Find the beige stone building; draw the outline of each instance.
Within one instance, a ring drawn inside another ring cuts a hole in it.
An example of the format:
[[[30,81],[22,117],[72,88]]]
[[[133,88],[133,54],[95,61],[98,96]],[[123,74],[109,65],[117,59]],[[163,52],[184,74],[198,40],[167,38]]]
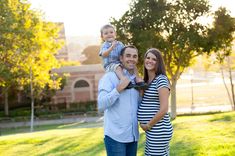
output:
[[[53,98],[53,102],[54,104],[63,103],[84,102],[89,101],[95,101],[97,98],[98,83],[99,79],[103,76],[104,72],[102,65],[98,64],[94,65],[90,65],[72,66],[68,66],[53,70],[53,72],[55,72],[61,75],[65,73],[68,73],[69,75],[66,80],[66,84],[64,88],[61,90],[57,91],[55,96]]]

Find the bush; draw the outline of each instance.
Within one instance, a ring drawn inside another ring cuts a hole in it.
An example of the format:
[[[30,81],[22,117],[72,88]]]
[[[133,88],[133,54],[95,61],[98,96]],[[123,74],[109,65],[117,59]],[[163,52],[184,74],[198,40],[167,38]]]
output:
[[[9,110],[9,117],[25,116],[30,116],[31,112],[31,111],[30,107],[21,107],[23,108],[12,109],[14,110]],[[0,117],[5,117],[4,111],[1,111],[0,113]]]
[[[97,102],[95,101],[90,101],[88,102],[71,103],[70,105],[70,109],[75,109],[81,112],[83,112],[96,111],[97,109]]]
[[[48,118],[48,119],[53,117],[54,118],[60,118],[67,115],[85,115],[83,114],[90,115],[97,115],[97,102],[95,101],[91,101],[87,102],[71,103],[70,102],[70,106],[67,110],[66,108],[66,104],[59,104],[55,105],[49,104],[44,104],[35,106],[35,114],[34,114],[36,118]],[[31,108],[29,107],[22,107],[24,108],[20,108],[12,110],[9,111],[9,117],[12,118],[22,118],[22,119],[26,117],[29,118],[31,114]],[[4,118],[5,116],[3,111],[1,111],[0,114],[0,118]]]

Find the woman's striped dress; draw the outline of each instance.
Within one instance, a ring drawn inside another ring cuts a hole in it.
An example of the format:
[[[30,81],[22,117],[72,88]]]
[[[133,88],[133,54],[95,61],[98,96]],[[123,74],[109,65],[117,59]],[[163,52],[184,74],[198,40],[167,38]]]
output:
[[[146,136],[145,155],[148,156],[156,155],[163,156],[168,156],[169,154],[169,143],[172,137],[173,130],[172,126],[170,122],[170,118],[168,114],[166,114],[161,120],[152,127],[150,131],[146,131]],[[150,84],[148,88],[148,89],[145,90],[144,95],[138,109],[138,119],[141,124],[147,124],[154,116],[160,109],[159,94],[159,89],[163,87],[166,87],[170,89],[168,80],[166,76],[162,75],[158,75]]]

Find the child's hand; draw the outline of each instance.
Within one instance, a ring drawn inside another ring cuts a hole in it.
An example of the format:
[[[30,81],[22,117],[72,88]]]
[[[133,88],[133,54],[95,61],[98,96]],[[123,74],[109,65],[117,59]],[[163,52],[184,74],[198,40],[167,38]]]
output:
[[[117,43],[117,41],[115,39],[112,43],[112,46],[110,47],[114,48],[115,48],[115,47]]]

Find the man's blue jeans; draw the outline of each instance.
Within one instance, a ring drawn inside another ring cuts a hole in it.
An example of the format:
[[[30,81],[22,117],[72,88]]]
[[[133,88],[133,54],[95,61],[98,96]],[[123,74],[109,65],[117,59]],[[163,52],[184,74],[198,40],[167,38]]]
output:
[[[105,136],[104,140],[107,154],[107,156],[136,156],[137,152],[137,142],[123,143],[119,142],[114,140],[108,136]]]

